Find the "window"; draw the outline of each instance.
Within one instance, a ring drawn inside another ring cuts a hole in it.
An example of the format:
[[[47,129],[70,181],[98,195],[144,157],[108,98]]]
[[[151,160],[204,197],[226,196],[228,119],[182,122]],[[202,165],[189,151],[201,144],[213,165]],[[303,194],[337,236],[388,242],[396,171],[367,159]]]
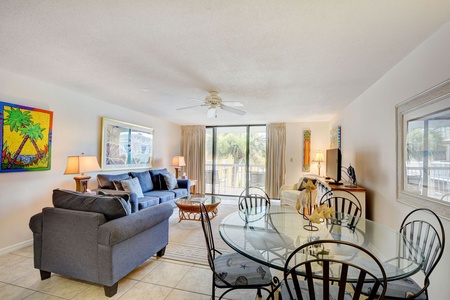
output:
[[[397,172],[397,200],[419,207],[428,207],[444,217],[450,218],[450,81],[447,81],[397,106],[397,157],[398,161]]]
[[[252,186],[265,187],[265,170],[266,148],[266,125],[241,125],[239,126],[228,126],[206,127],[206,141],[205,184],[206,182],[205,192],[209,194],[238,195],[248,186]]]

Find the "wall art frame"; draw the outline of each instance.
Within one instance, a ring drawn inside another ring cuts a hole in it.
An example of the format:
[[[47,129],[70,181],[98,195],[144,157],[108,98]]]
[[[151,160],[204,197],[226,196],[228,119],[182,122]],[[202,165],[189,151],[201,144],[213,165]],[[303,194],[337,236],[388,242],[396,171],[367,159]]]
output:
[[[132,169],[147,168],[151,168],[153,164],[153,147],[154,129],[152,128],[104,117],[102,119],[102,133],[101,156],[101,164],[102,170]]]
[[[305,172],[310,172],[311,151],[311,130],[304,130],[303,135],[303,158],[302,171]]]
[[[444,128],[442,132],[450,132],[450,79],[449,79],[401,103],[396,106],[396,121],[397,129],[396,133],[397,179],[397,201],[401,202],[414,207],[423,207],[428,208],[445,218],[450,220],[450,163],[447,158],[441,161],[434,157],[443,151],[436,151],[436,135],[431,139],[431,134],[436,134],[435,123]],[[448,137],[441,137],[447,156],[450,156],[450,147],[445,141],[450,137],[450,133]],[[421,135],[419,142],[420,149],[414,149],[417,145],[415,136]],[[436,171],[445,172],[443,176],[436,178]],[[418,153],[421,157],[421,161],[415,157]],[[425,125],[421,128],[417,126],[421,123]],[[444,191],[437,189],[444,187]]]
[[[4,102],[0,102],[0,121],[1,125],[0,140],[2,147],[2,152],[0,172],[18,172],[51,170],[51,164],[52,129],[53,115],[52,111]]]
[[[334,149],[337,148],[341,149],[341,125],[337,125],[330,130],[330,149]]]

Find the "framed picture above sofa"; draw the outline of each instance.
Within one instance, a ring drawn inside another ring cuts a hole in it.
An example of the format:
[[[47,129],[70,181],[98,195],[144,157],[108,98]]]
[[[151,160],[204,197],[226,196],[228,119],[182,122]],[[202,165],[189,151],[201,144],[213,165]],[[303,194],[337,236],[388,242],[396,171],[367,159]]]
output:
[[[151,168],[153,161],[153,145],[154,129],[134,124],[103,117],[102,122],[101,166],[103,170],[124,169],[147,168]]]

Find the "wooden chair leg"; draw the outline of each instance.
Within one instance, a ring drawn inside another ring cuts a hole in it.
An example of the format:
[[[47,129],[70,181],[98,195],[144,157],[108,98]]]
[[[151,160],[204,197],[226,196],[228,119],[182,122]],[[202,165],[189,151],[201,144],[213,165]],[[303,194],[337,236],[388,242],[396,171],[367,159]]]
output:
[[[165,251],[166,247],[163,248],[157,252],[157,255],[158,257],[162,257],[165,253]]]
[[[51,272],[45,271],[44,270],[40,270],[41,281],[42,280],[43,280],[47,279],[51,277]]]
[[[117,292],[118,288],[118,282],[117,282],[111,286],[104,286],[105,296],[110,297],[114,296]]]

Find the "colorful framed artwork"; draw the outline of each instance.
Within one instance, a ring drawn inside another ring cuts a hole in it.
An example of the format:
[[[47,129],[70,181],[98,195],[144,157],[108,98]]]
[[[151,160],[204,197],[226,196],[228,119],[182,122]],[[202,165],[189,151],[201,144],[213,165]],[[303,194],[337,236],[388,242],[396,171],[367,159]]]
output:
[[[0,142],[2,146],[2,159],[0,172],[13,172],[50,170],[51,166],[52,123],[53,117],[53,112],[41,109],[3,102],[0,102],[0,121],[1,123]]]
[[[332,128],[330,132],[330,149],[334,149],[337,148],[341,149],[341,127],[340,125],[336,125],[338,126]]]
[[[309,172],[310,170],[310,160],[311,150],[311,130],[304,130],[303,135],[303,162],[302,171],[305,172]]]
[[[102,135],[101,166],[103,170],[122,169],[151,168],[153,161],[153,139],[154,129],[129,123],[107,118],[102,118]]]

